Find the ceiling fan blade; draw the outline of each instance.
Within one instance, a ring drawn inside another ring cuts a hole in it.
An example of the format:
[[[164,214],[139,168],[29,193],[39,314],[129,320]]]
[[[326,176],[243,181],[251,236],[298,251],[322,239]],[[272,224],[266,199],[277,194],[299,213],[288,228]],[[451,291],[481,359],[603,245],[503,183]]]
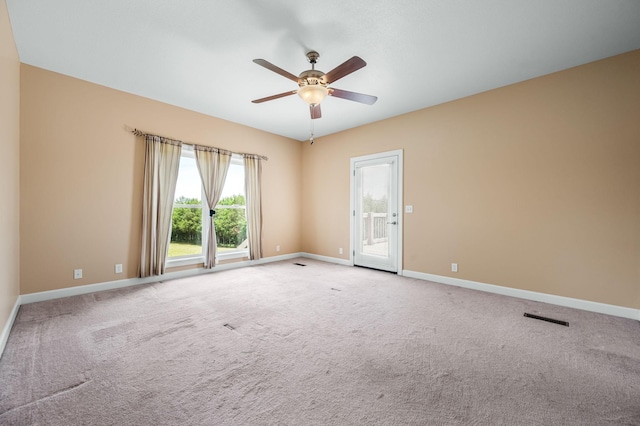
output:
[[[263,59],[254,59],[253,62],[266,68],[291,80],[298,83],[298,77],[282,69],[267,61]]]
[[[357,70],[366,66],[366,62],[359,57],[355,56],[340,65],[332,70],[325,74],[324,78],[326,83],[329,84],[336,81]]]
[[[310,111],[311,119],[317,119],[321,118],[321,109],[320,104],[315,104],[317,105],[310,105]]]
[[[297,90],[292,90],[294,91],[290,91],[270,96],[263,98],[257,99],[252,101],[252,103],[260,103],[285,97],[297,93]]]
[[[369,95],[332,88],[329,88],[329,95],[335,97],[341,98],[365,104],[372,105],[378,100],[376,96]]]

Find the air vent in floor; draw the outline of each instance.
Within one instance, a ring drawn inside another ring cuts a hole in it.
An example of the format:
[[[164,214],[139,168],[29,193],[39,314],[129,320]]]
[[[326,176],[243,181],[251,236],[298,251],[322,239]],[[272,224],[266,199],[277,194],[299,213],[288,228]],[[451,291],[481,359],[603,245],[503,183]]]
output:
[[[550,318],[533,314],[528,313],[524,313],[524,316],[527,317],[540,320],[549,322],[569,327],[569,323],[565,321]]]

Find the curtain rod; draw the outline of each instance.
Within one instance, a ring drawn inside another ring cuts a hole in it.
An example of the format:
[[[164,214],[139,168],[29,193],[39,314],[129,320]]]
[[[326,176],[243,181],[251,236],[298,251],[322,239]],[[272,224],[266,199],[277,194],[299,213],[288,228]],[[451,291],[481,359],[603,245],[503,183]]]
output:
[[[159,135],[142,131],[136,128],[131,129],[131,128],[125,125],[126,130],[133,134],[137,136],[145,136],[149,135],[151,136],[166,137]],[[268,162],[268,157],[262,155],[247,153],[240,152],[236,152],[224,149],[214,147],[212,148],[220,149],[224,151],[228,151],[234,154],[245,156],[244,155],[254,156],[262,159]],[[180,142],[184,143],[188,145],[198,145],[198,144],[180,141]],[[166,138],[168,139],[172,139],[174,138]],[[199,145],[202,146],[204,145]]]

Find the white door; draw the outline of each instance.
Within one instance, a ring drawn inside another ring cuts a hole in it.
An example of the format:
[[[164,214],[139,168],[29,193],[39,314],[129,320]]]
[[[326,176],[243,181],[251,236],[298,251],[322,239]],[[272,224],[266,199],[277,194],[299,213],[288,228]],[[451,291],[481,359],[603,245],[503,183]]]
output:
[[[401,229],[401,179],[402,151],[395,151],[363,157],[351,158],[352,176],[352,252],[354,265],[368,267],[397,273],[400,271],[401,247],[400,241]]]

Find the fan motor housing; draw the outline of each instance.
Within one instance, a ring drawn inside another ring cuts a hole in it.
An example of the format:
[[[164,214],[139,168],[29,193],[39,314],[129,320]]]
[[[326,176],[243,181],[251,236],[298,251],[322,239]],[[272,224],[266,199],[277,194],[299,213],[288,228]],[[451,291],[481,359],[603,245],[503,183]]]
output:
[[[263,59],[254,59],[253,62],[290,80],[296,81],[300,89],[286,92],[251,101],[256,104],[277,99],[292,95],[297,93],[310,107],[311,120],[321,118],[321,113],[319,105],[326,96],[331,96],[370,105],[376,102],[377,97],[328,87],[327,86],[367,65],[366,62],[357,56],[353,57],[331,70],[328,75],[321,71],[314,68],[320,55],[314,51],[309,51],[306,56],[312,68],[303,72],[296,76]]]
[[[325,73],[319,70],[307,70],[302,72],[299,76],[298,81],[299,86],[302,87],[308,85],[326,85],[326,82],[324,80]]]

